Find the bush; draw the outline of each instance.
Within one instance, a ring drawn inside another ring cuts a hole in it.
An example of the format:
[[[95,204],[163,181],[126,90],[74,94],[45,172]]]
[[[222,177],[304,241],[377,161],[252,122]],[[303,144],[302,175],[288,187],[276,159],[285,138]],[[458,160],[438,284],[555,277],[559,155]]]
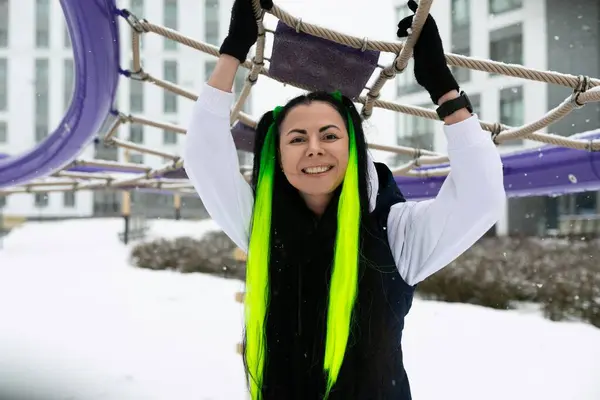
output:
[[[516,308],[521,302],[531,302],[539,304],[545,316],[553,320],[584,320],[600,328],[600,240],[583,241],[579,240],[501,237],[503,238],[484,238],[447,267],[422,282],[418,287],[418,293],[424,298],[443,301],[469,303],[500,309]]]
[[[134,247],[131,254],[131,263],[137,267],[155,270],[173,270],[184,273],[191,273],[196,272],[207,273],[224,277],[245,280],[245,263],[234,258],[235,244],[222,232],[211,232],[200,240],[188,237],[181,237],[173,240],[159,239],[139,244]]]
[[[583,241],[579,240],[500,237],[496,238],[484,238],[448,266],[419,284],[418,293],[422,298],[450,302],[470,303],[497,309],[517,308],[521,303],[535,303],[539,305],[545,316],[553,320],[583,320],[600,328],[600,240]],[[201,272],[245,281],[245,263],[234,258],[235,245],[223,232],[215,232],[206,235],[202,240],[185,237],[170,240],[160,239],[135,246],[131,255],[132,263],[141,268],[156,270],[174,270],[184,273]]]

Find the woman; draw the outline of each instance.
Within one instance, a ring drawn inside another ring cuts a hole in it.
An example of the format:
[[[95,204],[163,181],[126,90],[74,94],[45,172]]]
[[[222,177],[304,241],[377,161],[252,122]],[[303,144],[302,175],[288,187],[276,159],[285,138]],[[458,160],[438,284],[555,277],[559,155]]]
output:
[[[352,101],[341,94],[318,92],[300,96],[264,115],[257,125],[252,183],[248,184],[240,173],[235,147],[230,133],[229,116],[233,100],[232,87],[236,71],[257,39],[257,27],[250,0],[235,0],[228,37],[223,41],[217,66],[196,102],[187,135],[184,167],[210,215],[239,247],[248,253],[246,289],[246,321],[243,359],[253,400],[382,399],[406,400],[412,398],[402,358],[401,337],[405,316],[410,309],[416,284],[447,265],[472,245],[499,219],[505,200],[501,160],[490,136],[482,131],[476,116],[471,114],[448,67],[435,21],[429,16],[414,50],[415,78],[429,92],[443,119],[452,171],[435,199],[419,202],[405,201],[387,166],[369,159],[360,117]],[[399,22],[398,37],[405,37],[413,16]],[[269,0],[263,0],[262,8],[273,7]],[[415,12],[417,5],[411,1],[409,5]]]

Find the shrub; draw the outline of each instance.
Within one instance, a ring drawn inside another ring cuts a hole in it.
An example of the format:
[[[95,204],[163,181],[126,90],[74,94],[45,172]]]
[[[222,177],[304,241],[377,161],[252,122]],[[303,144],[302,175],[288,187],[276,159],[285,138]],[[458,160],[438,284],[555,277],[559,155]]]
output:
[[[500,237],[502,238],[484,238],[448,266],[424,281],[418,287],[418,293],[425,298],[443,301],[469,303],[500,309],[516,308],[521,302],[533,302],[539,304],[545,316],[553,320],[565,320],[576,319],[586,321],[600,328],[600,241],[596,240],[587,241],[559,239],[519,238]]]
[[[173,240],[159,239],[138,244],[133,249],[131,253],[131,263],[137,267],[155,270],[173,270],[184,273],[200,272],[243,280],[245,279],[245,264],[241,261],[237,261],[234,257],[235,244],[222,232],[212,232],[199,239],[187,237],[180,237]]]
[[[582,241],[578,240],[501,237],[497,238],[484,238],[448,266],[419,284],[417,291],[422,298],[451,302],[469,303],[499,309],[517,308],[522,303],[537,303],[546,317],[553,320],[583,320],[600,328],[600,240]],[[184,273],[201,272],[245,281],[245,263],[234,258],[235,245],[223,232],[215,232],[206,235],[200,240],[184,237],[171,240],[159,239],[135,246],[131,254],[132,263],[141,268],[156,270],[174,270]]]

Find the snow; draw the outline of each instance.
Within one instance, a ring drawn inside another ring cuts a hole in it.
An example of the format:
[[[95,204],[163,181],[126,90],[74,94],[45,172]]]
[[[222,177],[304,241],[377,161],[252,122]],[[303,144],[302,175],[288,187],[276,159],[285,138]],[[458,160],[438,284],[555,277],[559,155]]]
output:
[[[129,248],[118,241],[117,235],[123,223],[116,219],[31,223],[19,228],[5,238],[0,254],[0,399],[143,400],[246,400],[241,359],[234,349],[241,336],[242,306],[234,301],[234,293],[243,289],[243,283],[203,275],[141,270],[128,265]],[[536,399],[553,400],[600,400],[600,330],[581,323],[558,323],[545,320],[535,312],[492,310],[469,305],[416,300],[408,318],[404,341],[405,358],[415,400],[459,399],[464,400]],[[152,220],[151,237],[199,236],[219,228],[211,221],[172,221]]]

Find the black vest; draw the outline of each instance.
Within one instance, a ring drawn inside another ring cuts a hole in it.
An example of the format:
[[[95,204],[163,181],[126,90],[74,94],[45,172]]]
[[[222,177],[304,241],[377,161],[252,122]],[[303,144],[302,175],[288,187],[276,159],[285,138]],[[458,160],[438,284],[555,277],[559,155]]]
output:
[[[263,391],[264,400],[319,400],[323,398],[325,383],[323,368],[325,341],[328,287],[333,257],[333,246],[337,224],[337,195],[320,219],[315,218],[296,194],[278,190],[274,203],[270,275],[271,289],[266,331],[268,351],[268,361],[265,367]],[[376,163],[379,185],[376,207],[363,222],[358,295],[350,337],[339,377],[330,394],[329,400],[411,400],[410,389],[403,363],[401,343],[404,320],[411,306],[415,288],[407,284],[398,273],[387,239],[387,220],[391,205],[406,201],[398,188],[389,169],[383,164]]]

